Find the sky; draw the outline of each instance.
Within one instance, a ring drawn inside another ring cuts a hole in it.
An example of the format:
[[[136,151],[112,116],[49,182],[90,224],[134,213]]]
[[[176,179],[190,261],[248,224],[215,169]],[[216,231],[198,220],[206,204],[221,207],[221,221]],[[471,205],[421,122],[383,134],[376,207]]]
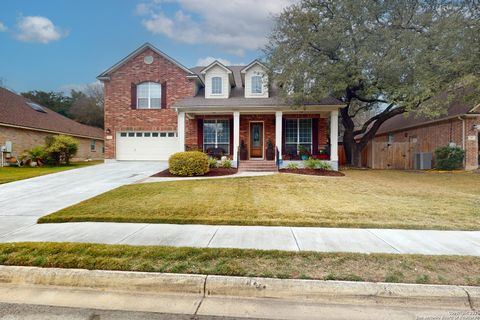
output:
[[[149,42],[187,67],[206,65],[216,58],[227,64],[246,64],[257,58],[262,58],[262,50],[273,23],[273,18],[295,0],[75,0],[1,0],[0,5],[0,84],[17,92],[36,90],[69,92],[71,88],[80,89],[96,81],[96,76],[145,43]]]

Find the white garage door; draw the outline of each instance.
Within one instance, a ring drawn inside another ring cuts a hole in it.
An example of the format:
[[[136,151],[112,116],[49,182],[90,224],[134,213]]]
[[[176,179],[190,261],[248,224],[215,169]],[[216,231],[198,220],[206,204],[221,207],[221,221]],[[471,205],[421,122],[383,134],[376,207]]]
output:
[[[178,138],[176,132],[150,132],[136,131],[134,132],[118,132],[116,138],[116,156],[117,160],[168,160],[170,155],[178,151]]]

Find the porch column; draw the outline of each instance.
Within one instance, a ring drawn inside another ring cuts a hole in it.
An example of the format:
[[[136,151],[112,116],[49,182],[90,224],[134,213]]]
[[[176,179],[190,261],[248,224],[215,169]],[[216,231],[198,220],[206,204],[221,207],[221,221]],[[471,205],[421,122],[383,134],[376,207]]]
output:
[[[332,164],[335,170],[338,170],[338,113],[339,115],[338,110],[335,110],[330,112],[330,140],[331,144],[330,157],[330,161],[334,163]]]
[[[234,111],[236,112],[233,112],[233,160],[235,164],[236,166],[238,162],[238,152],[240,141],[240,114],[238,111]]]
[[[177,121],[177,126],[178,144],[178,148],[179,152],[185,151],[185,112],[178,112]]]
[[[275,125],[275,144],[278,149],[279,153],[279,157],[278,161],[282,159],[282,144],[283,146],[282,137],[282,126],[283,122],[282,120],[283,112],[278,110],[275,114],[276,118]]]

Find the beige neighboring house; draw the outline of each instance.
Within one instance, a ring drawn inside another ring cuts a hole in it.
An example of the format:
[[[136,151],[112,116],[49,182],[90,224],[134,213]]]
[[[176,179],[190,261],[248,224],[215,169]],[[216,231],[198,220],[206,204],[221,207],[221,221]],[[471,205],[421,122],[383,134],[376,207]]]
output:
[[[0,88],[0,146],[6,146],[9,152],[4,152],[4,156],[9,157],[18,157],[22,154],[24,150],[32,148],[38,145],[44,145],[46,137],[60,134],[72,136],[79,141],[79,149],[74,160],[95,159],[104,159],[104,141],[102,129],[84,125],[63,116],[43,106],[32,102],[24,97],[4,88]]]

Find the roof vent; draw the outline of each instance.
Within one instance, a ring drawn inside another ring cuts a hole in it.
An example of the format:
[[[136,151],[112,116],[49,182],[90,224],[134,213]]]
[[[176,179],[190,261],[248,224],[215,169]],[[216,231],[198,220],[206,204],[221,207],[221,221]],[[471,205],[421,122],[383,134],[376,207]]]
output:
[[[46,113],[45,109],[41,106],[35,103],[31,102],[27,102],[28,105],[34,110],[38,112]]]

